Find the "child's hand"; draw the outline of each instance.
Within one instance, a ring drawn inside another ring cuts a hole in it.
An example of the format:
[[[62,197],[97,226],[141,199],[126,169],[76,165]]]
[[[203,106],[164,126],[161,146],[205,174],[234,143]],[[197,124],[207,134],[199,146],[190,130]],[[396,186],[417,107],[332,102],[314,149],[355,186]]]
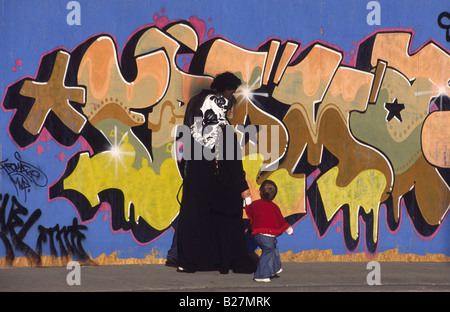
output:
[[[249,189],[245,190],[245,191],[241,193],[241,197],[244,199],[248,197],[251,197],[251,194],[250,189]]]
[[[286,231],[287,234],[289,235],[293,235],[294,233],[294,231],[292,227],[290,226]]]

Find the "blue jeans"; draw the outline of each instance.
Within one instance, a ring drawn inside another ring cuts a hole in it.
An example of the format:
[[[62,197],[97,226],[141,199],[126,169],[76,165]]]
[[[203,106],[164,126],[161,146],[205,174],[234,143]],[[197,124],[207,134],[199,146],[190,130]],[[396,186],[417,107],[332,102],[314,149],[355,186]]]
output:
[[[277,241],[275,237],[271,237],[259,234],[255,234],[254,238],[257,243],[262,250],[262,253],[259,259],[257,269],[254,275],[255,278],[269,278],[275,274],[281,269],[281,264],[280,255],[277,246]]]

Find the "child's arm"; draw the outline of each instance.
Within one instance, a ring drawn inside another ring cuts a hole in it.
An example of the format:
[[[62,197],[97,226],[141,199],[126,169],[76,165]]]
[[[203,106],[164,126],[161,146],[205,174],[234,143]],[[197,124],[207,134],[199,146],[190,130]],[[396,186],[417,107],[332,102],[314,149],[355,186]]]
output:
[[[287,226],[289,224],[287,223],[282,215],[280,208],[275,203],[276,210],[275,208],[275,213],[277,214],[279,219],[283,221]],[[292,235],[294,232],[292,227],[290,225],[285,231],[288,235]]]
[[[251,223],[253,219],[252,210],[249,203],[248,205],[246,201],[245,208],[245,210],[246,214],[250,221]]]

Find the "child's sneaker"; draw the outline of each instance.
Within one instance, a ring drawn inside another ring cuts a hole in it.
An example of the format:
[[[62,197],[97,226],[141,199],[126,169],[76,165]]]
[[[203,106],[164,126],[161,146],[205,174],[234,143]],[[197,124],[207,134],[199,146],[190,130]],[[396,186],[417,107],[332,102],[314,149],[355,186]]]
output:
[[[254,278],[254,281],[257,282],[269,282],[271,281],[270,278]]]

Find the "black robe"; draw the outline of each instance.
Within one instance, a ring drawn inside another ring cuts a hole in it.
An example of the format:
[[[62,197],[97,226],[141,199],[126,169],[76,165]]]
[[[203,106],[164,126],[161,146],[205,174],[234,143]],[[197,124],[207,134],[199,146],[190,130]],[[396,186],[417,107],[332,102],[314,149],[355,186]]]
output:
[[[253,273],[256,269],[256,265],[250,258],[248,254],[243,223],[243,200],[240,193],[248,189],[241,158],[237,156],[240,151],[234,131],[230,128],[223,132],[225,143],[227,135],[233,135],[234,150],[233,157],[217,161],[213,159],[209,160],[204,157],[195,160],[192,147],[191,154],[185,162],[183,189],[179,218],[179,224],[177,228],[179,265],[186,271],[207,270],[219,270],[223,273],[227,273],[229,268],[238,273]],[[185,120],[185,125],[192,126],[192,116],[202,117],[199,109],[205,98],[211,92],[205,90],[191,100],[188,105]],[[191,137],[191,145],[204,148]],[[223,143],[223,151],[225,156],[227,148]]]

